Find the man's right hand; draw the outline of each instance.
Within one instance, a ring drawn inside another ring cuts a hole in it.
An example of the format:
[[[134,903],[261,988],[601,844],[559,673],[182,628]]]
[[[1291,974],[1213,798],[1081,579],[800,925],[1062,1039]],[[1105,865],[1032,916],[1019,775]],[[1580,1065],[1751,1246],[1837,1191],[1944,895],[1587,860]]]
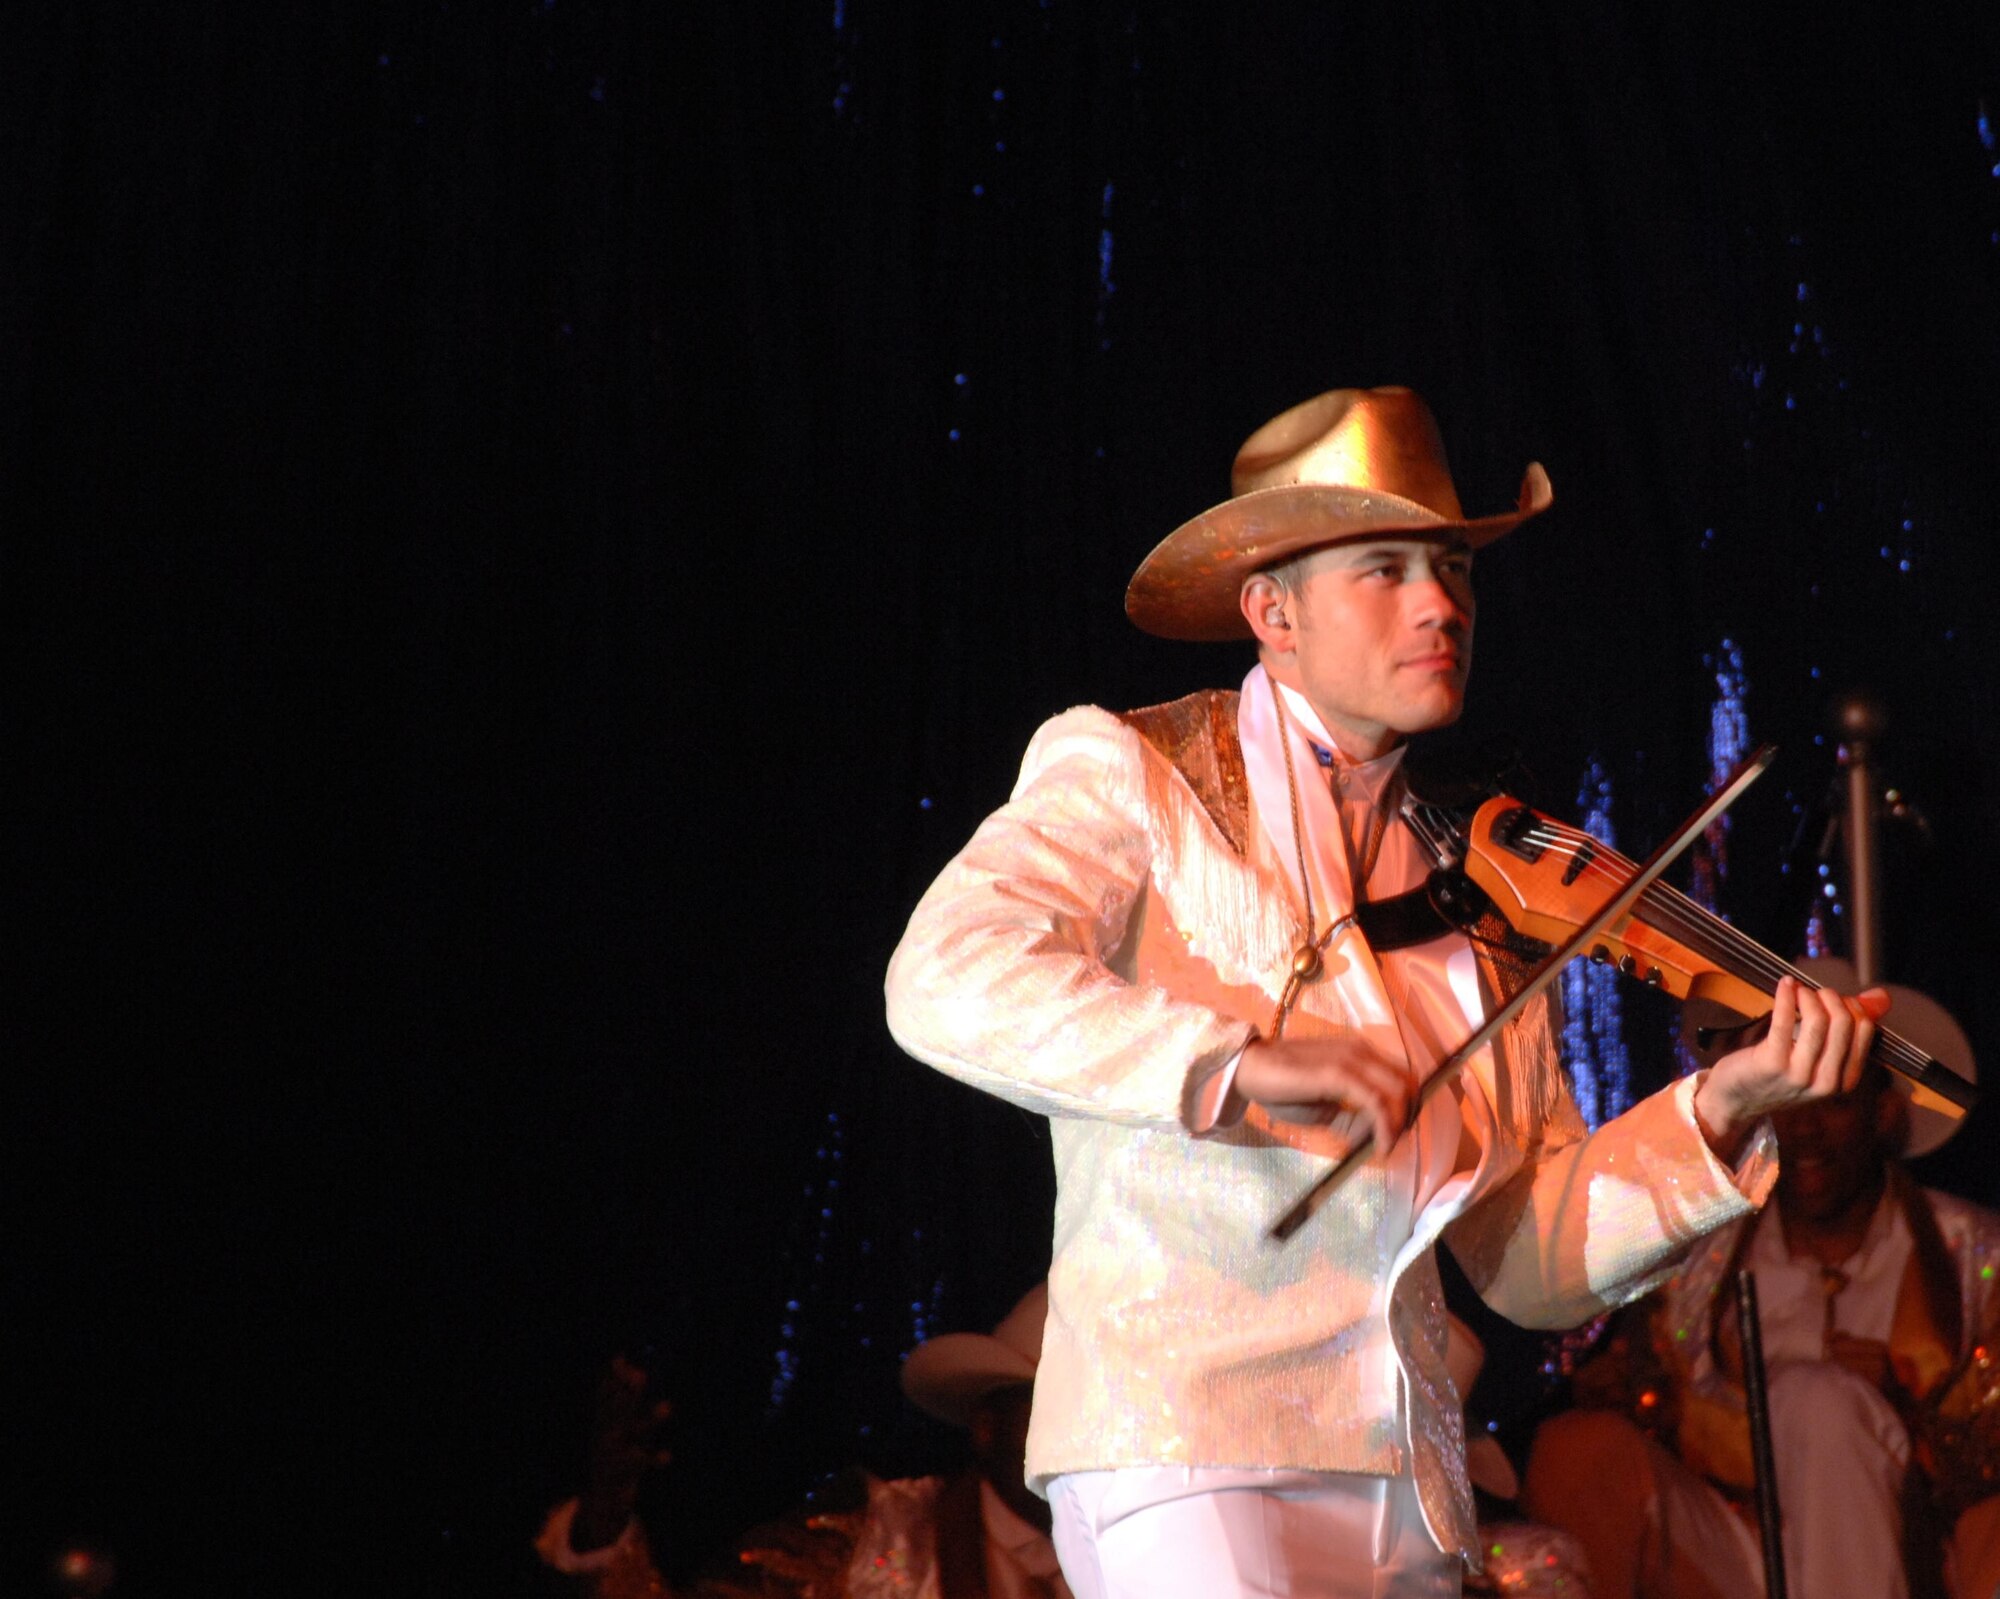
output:
[[[1302,1124],[1325,1124],[1341,1113],[1358,1113],[1368,1121],[1378,1149],[1388,1151],[1407,1126],[1415,1104],[1417,1085],[1406,1062],[1394,1059],[1352,1034],[1343,1036],[1251,1041],[1242,1052],[1232,1085],[1232,1097],[1261,1105],[1273,1119]]]
[[[670,1457],[661,1440],[672,1406],[651,1396],[647,1372],[620,1355],[612,1359],[600,1382],[595,1398],[586,1483],[571,1523],[570,1542],[573,1552],[583,1555],[616,1542],[631,1519],[641,1480],[648,1470],[666,1464]]]

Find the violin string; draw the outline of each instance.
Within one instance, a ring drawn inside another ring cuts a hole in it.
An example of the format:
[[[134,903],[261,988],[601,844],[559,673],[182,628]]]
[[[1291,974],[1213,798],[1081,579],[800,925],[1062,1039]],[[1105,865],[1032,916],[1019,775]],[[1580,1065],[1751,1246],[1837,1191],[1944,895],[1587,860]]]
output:
[[[1779,977],[1789,975],[1810,989],[1822,986],[1677,890],[1664,885],[1653,885],[1641,896],[1640,907],[1649,913],[1642,919],[1740,976],[1753,978],[1772,992]],[[1585,869],[1607,882],[1630,881],[1630,873],[1619,873],[1610,862],[1631,866],[1614,851],[1606,851],[1587,835],[1562,832],[1539,832],[1528,836],[1557,853],[1559,858],[1581,854],[1583,841],[1588,840],[1594,857],[1611,856],[1600,869],[1594,861]],[[1879,1029],[1873,1052],[1916,1067],[1928,1062],[1929,1055],[1888,1029]]]
[[[1645,922],[1770,994],[1781,977],[1789,976],[1812,990],[1823,986],[1672,886],[1654,883],[1642,893],[1634,914]],[[1588,834],[1544,820],[1522,837],[1563,859],[1586,858],[1578,875],[1609,886],[1629,882],[1638,867]],[[1872,1052],[1913,1067],[1929,1062],[1929,1055],[1888,1029],[1878,1029]]]
[[[1772,983],[1781,975],[1801,976],[1788,965],[1670,886],[1662,884],[1649,887],[1640,904],[1655,913],[1649,920],[1663,932],[1674,932],[1685,943],[1722,964],[1726,956],[1755,976]],[[1601,848],[1592,848],[1593,859],[1583,873],[1607,885],[1630,881],[1631,871],[1618,871],[1612,863],[1629,868],[1632,864],[1614,853],[1608,863]],[[1549,835],[1545,844],[1562,858],[1565,853],[1572,855],[1582,852],[1571,848],[1569,839]]]
[[[1666,884],[1652,885],[1641,898],[1640,906],[1651,914],[1646,919],[1659,930],[1673,935],[1696,951],[1739,974],[1774,986],[1779,976],[1790,975],[1813,987],[1812,981],[1713,913]],[[1630,862],[1613,852],[1607,852],[1592,842],[1592,853],[1596,858],[1587,865],[1585,873],[1609,885],[1630,880]],[[1562,855],[1582,853],[1571,837],[1549,832],[1536,839]]]
[[[1642,896],[1640,908],[1646,911],[1651,924],[1724,967],[1774,988],[1779,977],[1789,975],[1811,984],[1810,980],[1726,922],[1668,885],[1655,885]],[[1629,874],[1620,872],[1608,864],[1593,874],[1604,882],[1629,881]],[[1551,839],[1553,844],[1567,848],[1568,839]]]
[[[1691,948],[1738,974],[1775,987],[1779,977],[1795,977],[1810,987],[1819,987],[1809,977],[1683,893],[1664,883],[1655,883],[1639,899],[1649,925],[1676,937]],[[1630,881],[1629,860],[1592,842],[1584,873],[1603,883]],[[1556,853],[1558,860],[1583,853],[1576,840],[1559,833],[1541,833],[1533,838]]]

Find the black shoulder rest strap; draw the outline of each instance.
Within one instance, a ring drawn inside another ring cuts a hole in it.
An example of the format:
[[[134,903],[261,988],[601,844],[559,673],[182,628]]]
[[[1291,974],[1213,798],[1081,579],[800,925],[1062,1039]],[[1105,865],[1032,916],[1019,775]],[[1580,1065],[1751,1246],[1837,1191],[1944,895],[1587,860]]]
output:
[[[1418,945],[1455,931],[1492,942],[1492,925],[1505,928],[1489,897],[1458,868],[1446,867],[1433,871],[1422,887],[1386,899],[1366,902],[1357,911],[1358,926],[1372,949],[1379,953]],[[1549,946],[1508,929],[1501,939],[1507,954],[1534,962],[1547,955]]]

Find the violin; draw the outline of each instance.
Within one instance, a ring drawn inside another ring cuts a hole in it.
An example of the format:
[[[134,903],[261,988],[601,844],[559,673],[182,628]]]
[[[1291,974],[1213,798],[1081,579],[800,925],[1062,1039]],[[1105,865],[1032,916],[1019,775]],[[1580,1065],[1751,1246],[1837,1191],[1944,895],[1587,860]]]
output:
[[[1502,795],[1480,804],[1463,836],[1464,856],[1458,869],[1519,935],[1561,946],[1640,870],[1636,864],[1591,835]],[[1687,895],[1659,881],[1645,887],[1631,912],[1597,935],[1586,955],[1682,1000],[1706,1000],[1750,1021],[1770,1014],[1778,981],[1788,975],[1810,990],[1822,985]],[[1913,1105],[1959,1120],[1976,1104],[1976,1087],[1906,1038],[1878,1025],[1868,1059],[1905,1080]],[[1431,899],[1455,897],[1451,884],[1433,883]]]
[[[1468,825],[1449,808],[1411,796],[1403,819],[1439,863],[1424,887],[1375,906],[1364,903],[1353,913],[1363,935],[1377,951],[1429,940],[1450,927],[1495,947],[1532,971],[1519,989],[1425,1079],[1417,1095],[1420,1110],[1575,956],[1588,956],[1684,1000],[1707,1000],[1751,1020],[1771,1013],[1779,980],[1787,975],[1811,990],[1823,986],[1659,878],[1659,874],[1769,765],[1777,751],[1768,744],[1757,751],[1641,865],[1588,834],[1500,794],[1479,805]],[[1868,1056],[1906,1084],[1913,1105],[1955,1121],[1977,1101],[1974,1086],[1904,1037],[1878,1026]],[[1373,1137],[1365,1133],[1338,1162],[1321,1174],[1269,1228],[1270,1238],[1283,1242],[1302,1228],[1322,1199],[1373,1153]]]

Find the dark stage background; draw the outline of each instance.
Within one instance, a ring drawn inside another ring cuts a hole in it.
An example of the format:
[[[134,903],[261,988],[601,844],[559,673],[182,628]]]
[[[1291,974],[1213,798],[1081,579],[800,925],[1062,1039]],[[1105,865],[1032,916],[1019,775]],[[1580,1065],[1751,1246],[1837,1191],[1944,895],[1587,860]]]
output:
[[[614,1347],[644,1351],[682,1402],[676,1461],[649,1508],[681,1560],[852,1459],[913,1470],[950,1447],[898,1407],[895,1358],[920,1331],[989,1325],[1044,1266],[1051,1186],[1044,1130],[899,1058],[879,1016],[883,962],[921,885],[1004,792],[1035,723],[1069,703],[1141,704],[1240,677],[1242,653],[1142,639],[1121,618],[1124,578],[1170,526],[1223,495],[1235,443],[1276,410],[1334,384],[1412,383],[1438,410],[1469,508],[1509,504],[1525,460],[1549,466],[1557,509],[1481,559],[1481,656],[1465,738],[1512,741],[1559,810],[1598,761],[1622,844],[1639,853],[1696,798],[1732,714],[1785,751],[1731,837],[1722,904],[1788,953],[1803,941],[1834,753],[1818,736],[1835,693],[1871,685],[1893,718],[1885,769],[1929,819],[1887,834],[1891,974],[1944,1000],[1990,1058],[2000,1027],[1993,975],[1996,423],[2000,423],[2000,15],[1984,3],[1688,18],[1656,5],[1247,9],[1186,3],[615,5],[586,0],[190,8],[68,0],[7,14],[0,422],[14,675],[15,1138],[5,1588],[26,1593],[62,1538],[99,1538],[122,1562],[118,1593],[527,1592],[538,1514],[574,1477],[591,1374]],[[1925,1175],[1993,1202],[1995,1126],[1983,1112]],[[1670,1018],[1630,998],[1623,1027],[1642,1088],[1671,1072]],[[1540,1395],[1530,1347],[1488,1407],[1530,1411]]]

